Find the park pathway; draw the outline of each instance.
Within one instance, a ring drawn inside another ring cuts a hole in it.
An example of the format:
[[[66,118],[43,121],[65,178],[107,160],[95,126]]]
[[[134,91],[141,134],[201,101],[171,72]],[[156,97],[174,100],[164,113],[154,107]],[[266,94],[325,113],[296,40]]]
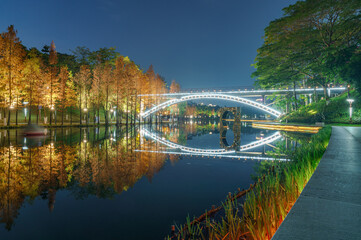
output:
[[[272,239],[272,240],[313,239],[339,239],[352,240],[361,239],[361,127],[333,127],[330,141],[326,151],[321,160],[316,170],[293,207]]]

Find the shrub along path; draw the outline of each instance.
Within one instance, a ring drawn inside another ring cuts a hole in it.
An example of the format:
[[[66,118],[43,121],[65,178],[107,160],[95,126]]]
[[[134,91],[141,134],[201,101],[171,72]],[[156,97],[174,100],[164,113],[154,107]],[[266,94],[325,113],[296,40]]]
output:
[[[361,127],[332,127],[332,133],[328,147],[317,168],[301,194],[272,239],[272,240],[309,239],[360,239],[361,233]]]

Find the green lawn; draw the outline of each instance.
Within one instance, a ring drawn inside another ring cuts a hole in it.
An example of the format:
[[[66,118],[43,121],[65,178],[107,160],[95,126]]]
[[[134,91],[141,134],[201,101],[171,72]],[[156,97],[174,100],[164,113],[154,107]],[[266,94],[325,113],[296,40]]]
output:
[[[303,123],[307,123],[324,122],[328,124],[350,124],[349,115],[349,103],[346,101],[347,97],[347,92],[336,97],[331,98],[328,102],[324,100],[304,106],[293,112],[283,117],[282,121],[294,122]],[[352,125],[357,124],[361,124],[361,96],[355,91],[351,91],[350,95],[353,100],[354,98],[353,109]]]

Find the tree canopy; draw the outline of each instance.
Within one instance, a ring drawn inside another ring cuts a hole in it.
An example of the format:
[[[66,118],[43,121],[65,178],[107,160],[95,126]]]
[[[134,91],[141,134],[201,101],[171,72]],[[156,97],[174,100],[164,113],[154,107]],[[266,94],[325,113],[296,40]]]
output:
[[[169,92],[164,78],[153,71],[153,65],[146,72],[127,56],[123,56],[113,47],[106,47],[93,51],[86,47],[78,47],[69,54],[57,52],[54,40],[49,46],[45,45],[41,51],[35,48],[28,49],[22,45],[15,29],[11,24],[6,31],[0,34],[0,106],[3,110],[7,109],[7,124],[10,125],[10,115],[12,111],[16,111],[16,117],[19,109],[25,107],[24,102],[31,109],[39,109],[38,116],[43,110],[44,116],[48,115],[48,123],[52,124],[54,118],[56,124],[56,112],[60,112],[62,117],[62,124],[65,111],[71,111],[74,106],[79,110],[80,125],[84,115],[88,124],[89,117],[88,109],[92,108],[92,115],[95,123],[95,112],[99,120],[99,110],[103,110],[105,122],[108,123],[111,113],[116,112],[117,123],[121,122],[120,116],[132,114],[134,120],[138,112],[156,103],[157,99],[152,97],[136,98],[140,94],[155,94]],[[173,81],[170,87],[172,92],[180,90],[179,84]],[[31,123],[31,115],[28,122]]]
[[[308,86],[320,86],[324,88],[325,96],[327,98],[326,90],[329,84],[343,83],[352,84],[361,91],[360,86],[361,79],[359,74],[355,73],[355,67],[360,67],[359,54],[360,54],[361,18],[361,1],[357,0],[308,0],[304,1],[299,1],[292,5],[283,9],[284,16],[271,22],[265,30],[264,41],[263,45],[258,49],[258,53],[254,65],[256,69],[252,76],[257,78],[256,84],[264,88],[276,87],[284,88],[299,85],[306,82]]]

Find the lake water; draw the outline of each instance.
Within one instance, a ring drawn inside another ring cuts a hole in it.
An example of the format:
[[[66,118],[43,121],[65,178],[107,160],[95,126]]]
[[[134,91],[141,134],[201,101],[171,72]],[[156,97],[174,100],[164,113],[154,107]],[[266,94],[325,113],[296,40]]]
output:
[[[220,131],[217,123],[209,123],[203,124],[189,123],[178,126],[148,126],[133,128],[129,130],[111,128],[60,128],[49,131],[46,138],[24,138],[20,130],[0,130],[0,239],[162,239],[170,233],[171,225],[184,223],[187,216],[198,216],[213,205],[218,205],[223,201],[229,192],[234,192],[239,188],[249,188],[256,166],[269,158],[268,152],[284,139],[283,135],[264,145],[256,145],[262,140],[275,135],[277,131],[255,129],[242,123],[239,145],[231,146],[238,138],[230,126],[226,134]],[[234,152],[234,148],[249,145],[256,142],[253,148],[249,147],[241,152]],[[217,156],[210,151],[218,151]],[[227,146],[227,152],[223,150]]]

